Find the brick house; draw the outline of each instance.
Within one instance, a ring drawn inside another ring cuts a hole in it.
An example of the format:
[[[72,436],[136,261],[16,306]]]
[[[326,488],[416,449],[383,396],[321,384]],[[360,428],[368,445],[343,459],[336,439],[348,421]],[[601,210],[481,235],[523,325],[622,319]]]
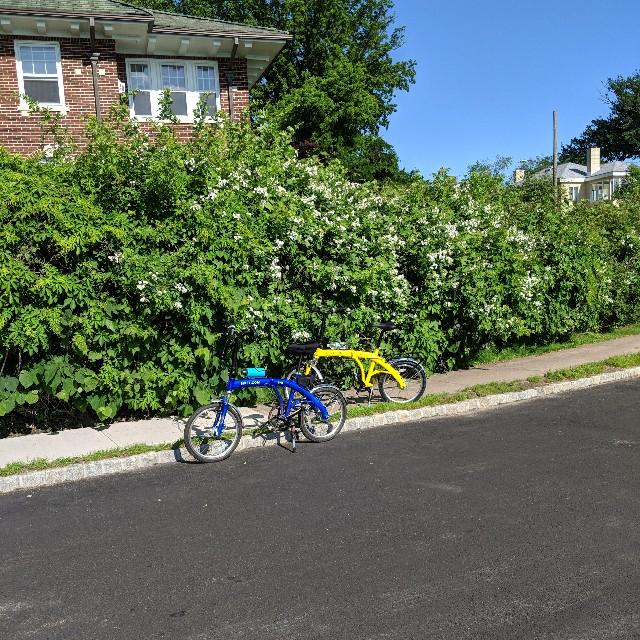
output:
[[[74,138],[82,134],[88,115],[102,117],[122,93],[136,91],[128,98],[131,115],[141,121],[157,118],[161,93],[169,88],[173,100],[172,109],[179,121],[178,130],[185,135],[189,134],[195,106],[201,97],[207,101],[210,116],[221,110],[238,120],[248,105],[250,88],[256,83],[290,38],[289,34],[276,30],[143,9],[115,0],[0,0],[0,145],[14,152],[31,153],[41,146],[38,118],[30,115],[24,94],[44,107],[62,113],[62,124]]]

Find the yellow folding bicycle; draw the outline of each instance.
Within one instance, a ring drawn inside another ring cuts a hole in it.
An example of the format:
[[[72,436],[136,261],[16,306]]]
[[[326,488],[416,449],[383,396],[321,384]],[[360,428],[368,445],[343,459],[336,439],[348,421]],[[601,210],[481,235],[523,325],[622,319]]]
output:
[[[319,362],[322,358],[343,358],[353,360],[357,367],[355,390],[359,393],[367,391],[370,403],[376,382],[382,399],[386,402],[407,403],[418,400],[426,390],[426,373],[422,365],[418,360],[408,357],[400,357],[387,360],[379,354],[380,346],[385,332],[395,329],[395,323],[385,322],[374,325],[380,332],[374,351],[353,350],[343,343],[325,343],[326,319],[330,312],[323,310],[316,310],[322,317],[319,339],[315,341],[297,344],[290,344],[287,348],[287,352],[298,357],[297,366],[286,377],[291,378],[303,376],[309,383],[315,385],[323,383],[324,379]]]

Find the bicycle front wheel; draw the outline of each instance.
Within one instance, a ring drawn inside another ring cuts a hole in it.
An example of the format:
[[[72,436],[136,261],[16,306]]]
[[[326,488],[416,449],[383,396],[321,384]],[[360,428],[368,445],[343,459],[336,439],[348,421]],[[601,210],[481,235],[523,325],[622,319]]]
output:
[[[300,413],[299,426],[305,437],[312,442],[325,442],[334,438],[342,428],[346,419],[347,410],[346,401],[342,393],[338,388],[328,385],[320,385],[311,390],[312,394],[316,396],[325,407],[329,415],[327,420],[323,419],[322,414],[311,405],[305,405]]]
[[[385,402],[402,403],[407,403],[417,401],[425,392],[427,383],[426,374],[423,367],[418,361],[408,358],[398,358],[390,361],[390,363],[400,374],[404,380],[405,384],[405,389],[401,388],[400,384],[389,374],[380,374],[378,384],[381,397]]]
[[[221,401],[217,401],[200,408],[187,420],[184,432],[185,445],[190,454],[197,460],[201,462],[215,462],[223,460],[231,455],[237,446],[242,435],[242,417],[235,406],[228,404],[223,426],[220,432],[219,427],[223,405]],[[214,429],[214,425],[219,426]]]

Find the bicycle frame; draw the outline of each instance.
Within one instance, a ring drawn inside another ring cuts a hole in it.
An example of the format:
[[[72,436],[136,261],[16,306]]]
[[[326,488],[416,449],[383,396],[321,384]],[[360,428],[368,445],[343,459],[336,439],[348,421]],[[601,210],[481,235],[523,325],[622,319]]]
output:
[[[232,392],[252,388],[272,388],[280,406],[280,413],[284,418],[288,418],[292,412],[306,402],[312,405],[321,415],[323,420],[329,420],[329,415],[327,409],[315,395],[294,380],[266,377],[262,378],[240,379],[230,378],[227,383],[226,390],[221,399],[222,409],[216,416],[216,420],[212,428],[220,436],[223,430],[229,404],[229,397]],[[295,393],[288,393],[286,401],[279,389],[284,387],[289,389]],[[295,399],[297,393],[305,399],[301,400]]]
[[[361,380],[365,388],[373,388],[372,379],[376,376],[383,373],[391,375],[398,383],[401,389],[406,388],[406,382],[399,372],[380,355],[378,349],[372,352],[352,350],[328,349],[320,348],[314,352],[314,361],[323,358],[331,358],[335,357],[351,359],[355,362],[359,369]],[[307,363],[305,370],[307,376],[310,372],[310,367],[311,363]],[[365,367],[362,360],[369,361],[368,369],[365,373]]]

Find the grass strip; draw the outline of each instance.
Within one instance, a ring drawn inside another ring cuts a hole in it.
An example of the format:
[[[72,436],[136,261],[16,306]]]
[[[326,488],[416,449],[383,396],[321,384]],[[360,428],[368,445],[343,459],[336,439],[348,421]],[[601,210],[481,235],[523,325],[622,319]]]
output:
[[[533,376],[527,379],[508,382],[494,382],[472,386],[455,393],[444,393],[428,395],[416,402],[404,404],[388,403],[380,403],[375,405],[350,407],[348,411],[348,418],[363,417],[393,411],[414,409],[437,405],[447,404],[504,393],[515,392],[542,386],[556,382],[580,379],[614,371],[640,366],[640,354],[630,354],[611,357],[605,360],[549,372],[543,376]],[[0,478],[28,472],[63,467],[79,463],[132,456],[144,453],[178,449],[183,445],[183,440],[171,444],[161,445],[136,444],[125,448],[104,450],[81,456],[57,459],[52,461],[44,459],[38,459],[25,463],[12,463],[0,468]],[[260,428],[248,428],[243,430],[243,435],[260,435]]]
[[[606,332],[590,332],[574,334],[564,341],[543,345],[523,345],[501,348],[490,347],[483,350],[472,360],[471,365],[490,364],[535,355],[564,350],[598,342],[603,342],[627,336],[640,334],[640,323],[639,323],[613,329]]]
[[[176,449],[181,448],[182,440],[171,444],[157,445],[137,444],[122,448],[117,448],[97,451],[86,455],[49,460],[42,458],[36,459],[25,463],[21,462],[11,463],[0,468],[0,477],[8,476],[33,471],[37,471],[68,466],[75,464],[117,458],[128,457],[145,453]]]
[[[630,354],[628,355],[615,356],[599,362],[588,363],[574,367],[551,371],[543,376],[533,376],[525,380],[520,380],[509,382],[495,382],[471,386],[455,393],[444,393],[428,395],[416,402],[400,405],[396,403],[381,403],[370,406],[361,406],[351,407],[348,412],[348,417],[362,417],[402,409],[408,410],[443,404],[447,404],[504,393],[521,391],[555,382],[580,379],[618,370],[640,366],[640,354]]]

